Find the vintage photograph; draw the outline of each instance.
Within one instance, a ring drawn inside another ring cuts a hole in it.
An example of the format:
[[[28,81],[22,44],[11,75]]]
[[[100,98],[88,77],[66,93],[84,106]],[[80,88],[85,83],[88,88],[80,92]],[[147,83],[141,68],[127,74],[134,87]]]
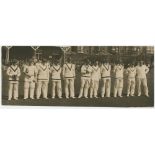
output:
[[[2,105],[35,106],[71,106],[106,107],[154,107],[154,46],[1,46],[2,58],[1,64],[2,70]]]

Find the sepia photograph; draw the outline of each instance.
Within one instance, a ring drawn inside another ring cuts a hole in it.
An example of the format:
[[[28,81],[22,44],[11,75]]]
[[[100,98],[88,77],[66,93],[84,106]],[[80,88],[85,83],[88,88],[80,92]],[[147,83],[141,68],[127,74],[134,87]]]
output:
[[[0,0],[0,17],[1,22],[0,27],[0,80],[1,84],[0,89],[0,155],[155,155],[155,137],[154,72],[155,30],[155,25],[154,14],[155,16],[154,0],[75,0],[12,0]]]
[[[154,107],[154,46],[2,46],[1,50],[2,54],[2,105],[46,106],[71,106],[106,107]]]

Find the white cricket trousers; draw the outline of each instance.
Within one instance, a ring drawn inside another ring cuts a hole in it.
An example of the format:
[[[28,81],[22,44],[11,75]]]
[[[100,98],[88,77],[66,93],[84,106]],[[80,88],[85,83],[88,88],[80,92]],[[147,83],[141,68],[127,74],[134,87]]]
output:
[[[117,93],[120,98],[122,96],[123,84],[123,78],[116,78],[114,84],[114,97],[117,97]]]
[[[8,100],[11,100],[13,96],[14,99],[18,99],[18,90],[19,82],[17,81],[9,81],[9,85],[8,94]]]
[[[76,97],[75,96],[74,87],[74,78],[65,78],[64,81],[65,93],[65,97],[68,98],[70,94],[71,99],[72,98]]]
[[[98,92],[99,84],[99,80],[91,79],[90,90],[90,97],[91,99],[94,95],[94,97],[98,97]]]
[[[90,85],[90,81],[91,83],[90,79],[91,81],[90,77],[81,77],[81,83],[79,97],[81,97],[83,96],[83,91],[84,93],[84,97],[87,98],[88,96],[88,92]]]
[[[24,84],[24,99],[27,99],[29,96],[30,94],[30,98],[33,99],[34,97],[35,83],[36,82],[30,81],[25,81]]]
[[[41,95],[42,92],[42,97],[45,98],[47,98],[48,88],[48,81],[46,80],[38,80],[37,85],[36,94],[36,98],[39,99]]]
[[[142,84],[144,92],[145,95],[148,96],[148,92],[147,79],[145,78],[137,78],[137,84],[138,96],[142,95],[141,94],[141,84]]]
[[[129,95],[133,96],[135,92],[135,78],[128,78],[127,81],[127,95]]]
[[[62,96],[62,91],[61,80],[52,80],[52,94],[51,94],[53,99],[54,97],[55,99],[56,90],[57,92],[57,94],[60,99]]]
[[[101,79],[102,83],[101,90],[101,97],[104,97],[106,94],[106,97],[110,97],[111,83],[111,78],[107,77],[109,78],[103,78]]]

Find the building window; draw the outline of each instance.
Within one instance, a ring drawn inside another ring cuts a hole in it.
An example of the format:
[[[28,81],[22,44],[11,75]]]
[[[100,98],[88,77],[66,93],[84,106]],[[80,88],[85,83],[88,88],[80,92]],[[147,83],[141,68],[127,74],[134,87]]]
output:
[[[80,53],[84,53],[84,47],[82,46],[78,46],[77,48],[77,52]]]
[[[151,46],[147,46],[146,48],[146,52],[149,54],[153,54],[154,52],[153,47]]]

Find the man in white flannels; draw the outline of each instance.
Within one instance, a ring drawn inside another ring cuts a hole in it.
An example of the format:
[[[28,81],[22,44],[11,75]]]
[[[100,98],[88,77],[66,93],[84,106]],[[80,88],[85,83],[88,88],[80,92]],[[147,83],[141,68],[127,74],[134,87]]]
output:
[[[149,97],[148,91],[147,80],[146,74],[149,72],[149,68],[145,65],[143,61],[139,61],[137,66],[136,67],[136,74],[137,84],[138,92],[138,96],[141,96],[141,84],[142,84],[144,91],[145,96],[148,97]]]
[[[46,59],[43,59],[40,64],[37,65],[37,85],[36,94],[36,98],[39,99],[42,93],[42,97],[45,99],[48,99],[47,94],[48,94],[48,90],[49,76],[49,67],[48,67]]]
[[[133,63],[132,63],[128,65],[130,66],[126,69],[127,79],[127,97],[132,96],[134,96],[135,90],[135,83],[136,69]]]
[[[52,83],[52,94],[51,92],[52,98],[55,98],[56,94],[57,91],[57,94],[58,98],[62,98],[62,88],[61,79],[62,67],[61,67],[58,59],[55,59],[53,64],[50,68],[51,79]]]
[[[11,64],[8,68],[6,72],[6,75],[7,73],[9,80],[8,78],[9,82],[8,95],[8,100],[11,100],[13,96],[14,101],[15,100],[18,100],[18,90],[19,82],[19,78],[21,74],[20,69],[18,65],[18,61],[17,60],[13,60]]]
[[[64,80],[65,93],[65,97],[67,98],[71,97],[69,98],[75,98],[74,86],[75,74],[75,63],[74,65],[71,61],[71,59],[70,56],[67,60],[67,61],[63,66],[63,71],[62,75]]]
[[[90,65],[90,61],[87,59],[86,58],[84,65],[82,65],[81,70],[81,81],[80,92],[78,98],[81,98],[83,95],[84,92],[84,97],[87,98],[88,98],[88,91],[90,87],[91,78],[92,68]]]
[[[104,97],[106,94],[106,97],[110,97],[111,85],[111,65],[110,65],[108,60],[107,59],[105,60],[104,61],[101,67],[101,79],[102,83],[101,90],[101,97]]]
[[[115,82],[114,83],[114,97],[117,97],[117,95],[120,97],[122,97],[123,83],[123,79],[124,69],[124,65],[123,65],[121,60],[118,60],[118,61],[114,67],[113,71],[114,73]]]
[[[93,98],[98,98],[98,91],[99,85],[99,81],[101,78],[101,74],[98,60],[96,60],[93,62],[91,76],[90,92],[90,98],[95,97]]]
[[[33,60],[29,60],[28,65],[25,65],[23,70],[24,76],[24,99],[28,99],[29,95],[30,97],[30,99],[34,99],[35,83],[36,83],[37,69],[35,65],[34,64]]]

